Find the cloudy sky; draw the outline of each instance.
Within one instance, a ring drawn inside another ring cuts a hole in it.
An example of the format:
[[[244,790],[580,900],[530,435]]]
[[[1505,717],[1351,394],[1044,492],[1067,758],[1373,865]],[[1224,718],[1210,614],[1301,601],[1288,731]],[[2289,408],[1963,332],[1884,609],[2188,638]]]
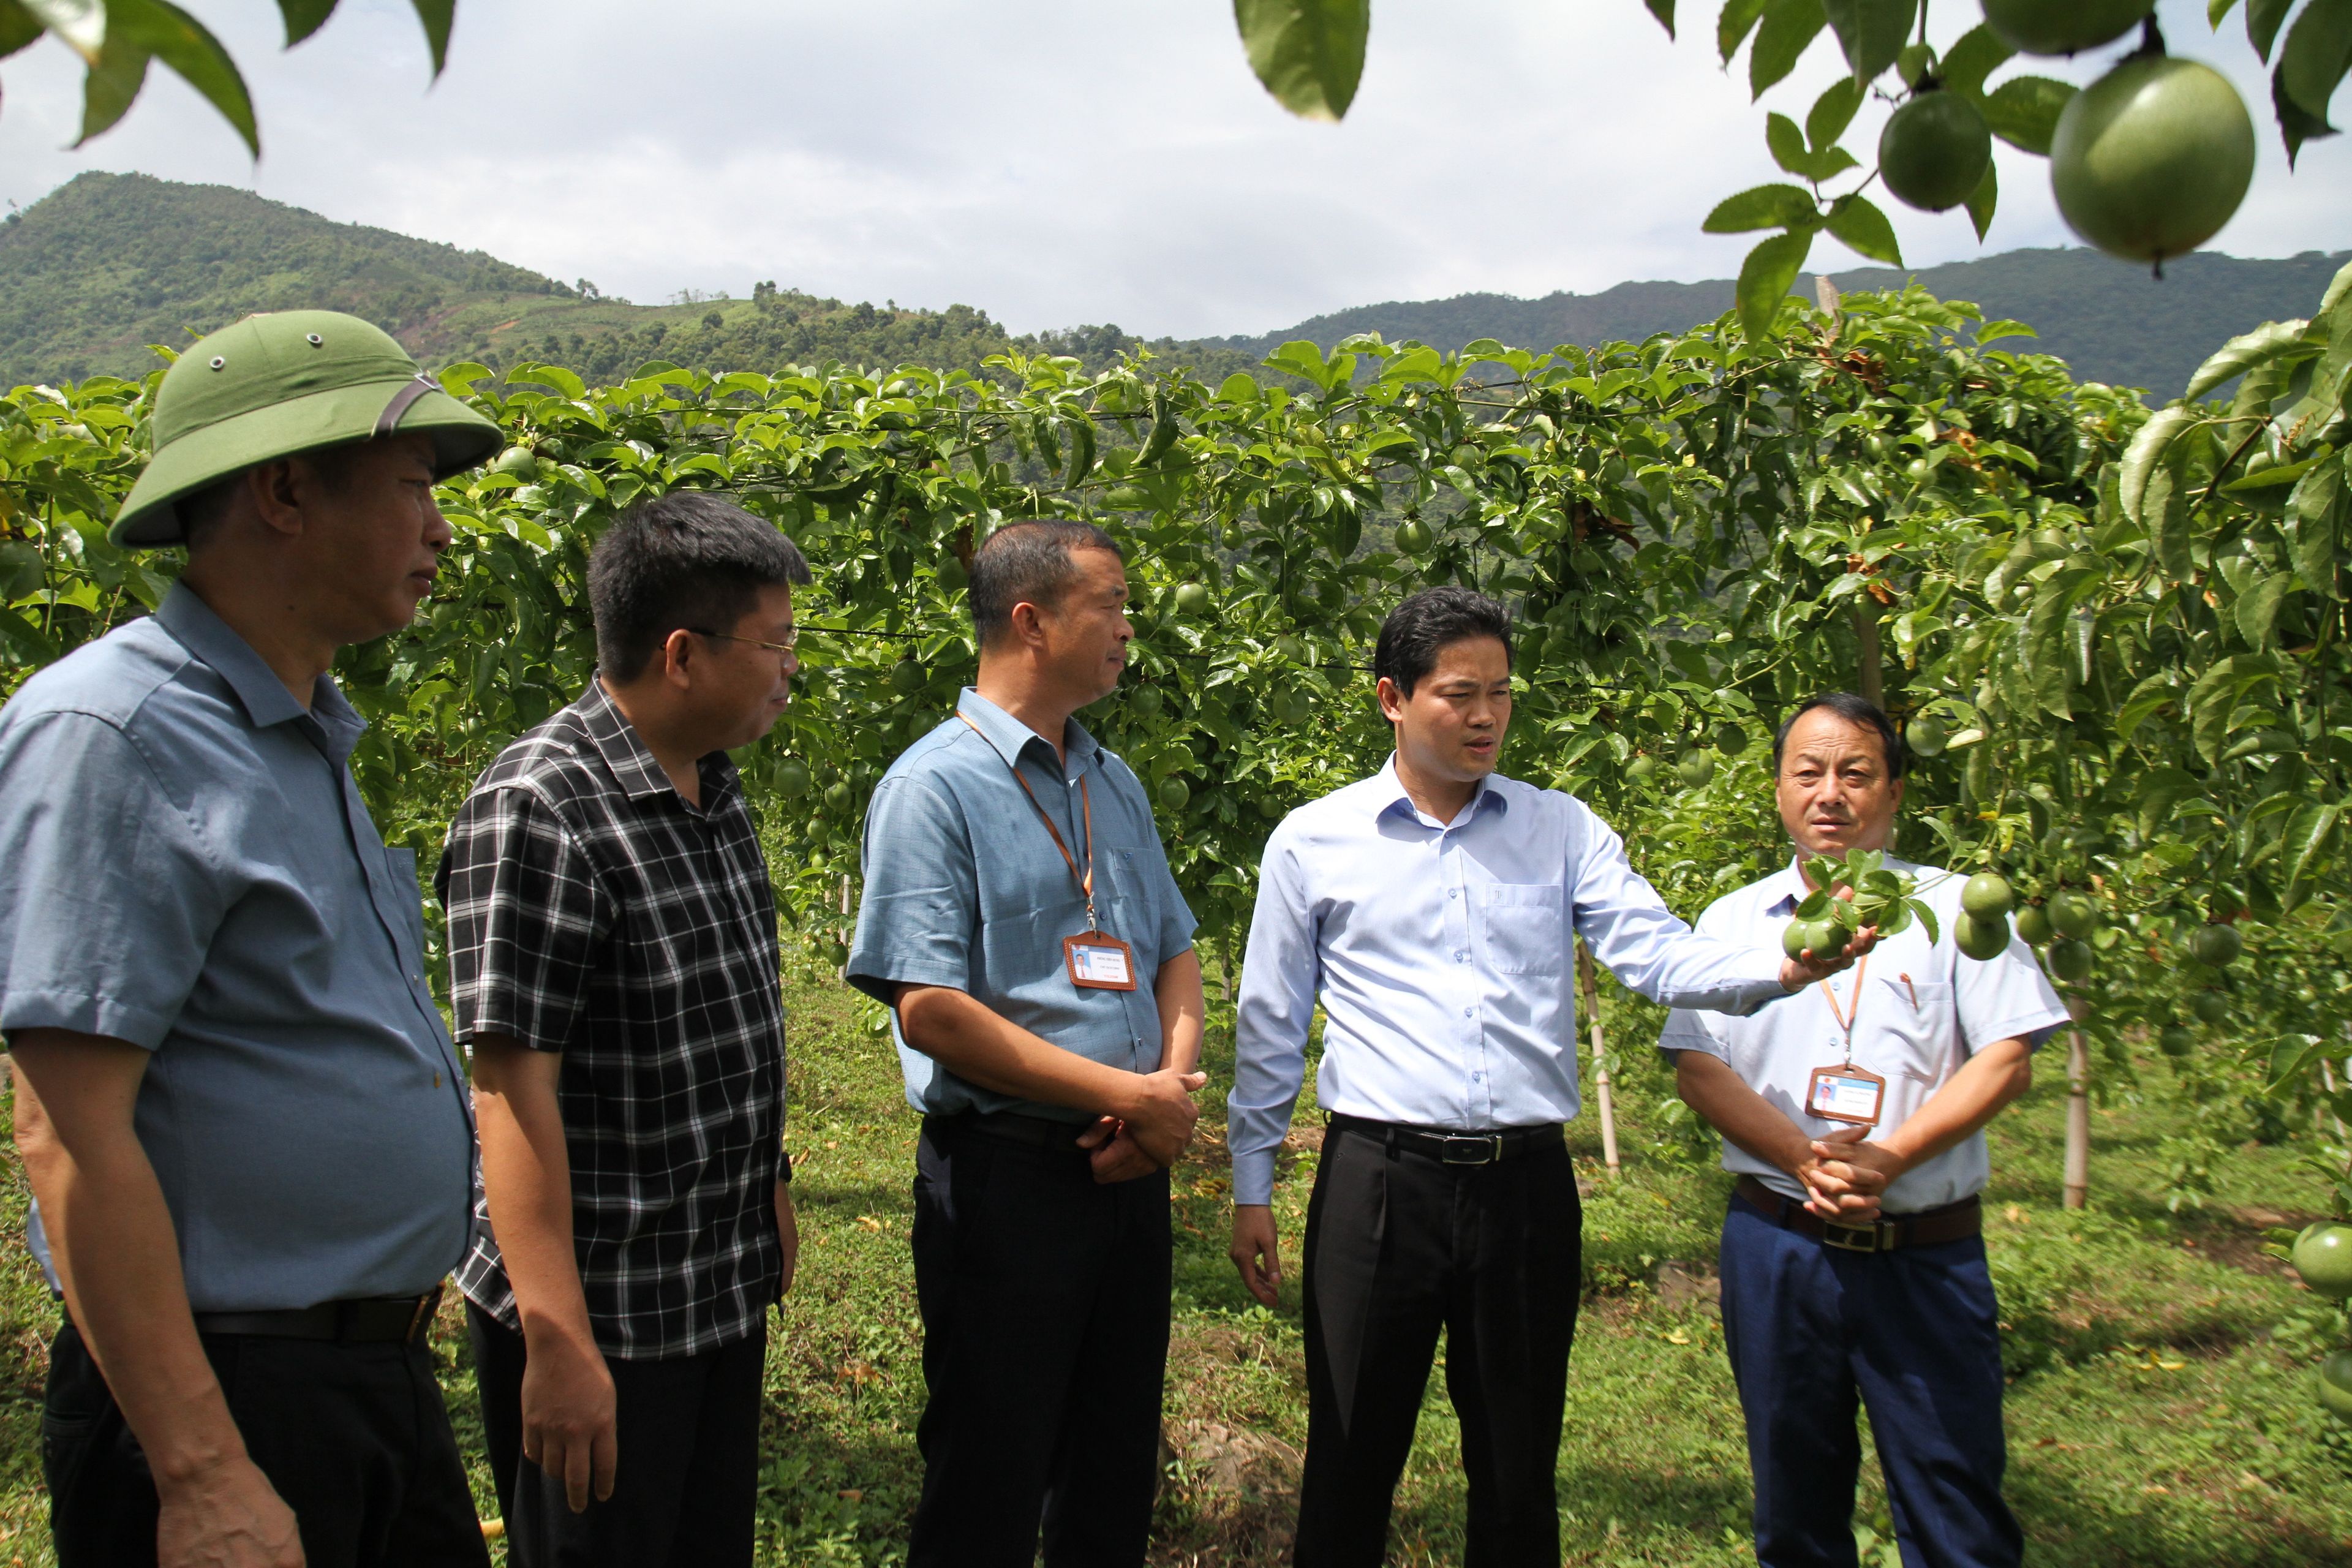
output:
[[[1801,115],[1841,65],[1827,34],[1762,107],[1714,64],[1713,6],[1685,2],[1684,38],[1671,43],[1637,0],[1381,0],[1357,105],[1339,127],[1293,121],[1255,84],[1222,0],[463,0],[446,74],[436,85],[405,0],[347,0],[321,34],[288,54],[266,0],[183,0],[229,43],[257,99],[265,146],[257,166],[226,126],[161,67],[125,123],[76,153],[79,63],[52,39],[0,64],[0,197],[25,205],[86,168],[235,184],[331,216],[451,242],[646,302],[688,287],[744,294],[758,279],[852,300],[976,304],[1018,330],[1106,321],[1158,336],[1263,331],[1349,304],[1468,292],[1594,291],[1622,280],[1731,276],[1748,241],[1696,231],[1713,200],[1778,175],[1761,144],[1765,107]],[[2200,0],[2162,0],[2172,49],[2222,66],[2257,108],[2263,156],[2253,190],[2217,247],[2252,257],[2352,247],[2352,137],[2309,144],[2291,175],[2267,114],[2268,85],[2234,16],[2212,35]],[[2003,205],[1986,250],[2067,243],[2039,160],[2000,147]],[[1964,216],[1894,211],[1906,260],[1920,265],[1982,254]],[[1937,0],[1931,35],[1946,43],[1976,18],[1969,0]],[[2032,68],[2085,81],[2101,63],[2088,57]],[[1848,141],[1864,153],[1884,108],[1871,108]],[[1856,259],[1824,239],[1813,265]]]

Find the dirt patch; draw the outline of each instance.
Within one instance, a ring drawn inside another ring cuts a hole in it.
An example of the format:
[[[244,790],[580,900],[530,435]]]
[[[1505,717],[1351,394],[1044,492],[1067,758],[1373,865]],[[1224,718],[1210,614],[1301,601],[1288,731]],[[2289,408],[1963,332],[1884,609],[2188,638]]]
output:
[[[1297,1488],[1304,1456],[1291,1445],[1265,1434],[1206,1419],[1177,1422],[1162,1427],[1162,1491],[1150,1563],[1169,1568],[1226,1568],[1285,1562],[1296,1529]]]
[[[1657,1265],[1652,1287],[1660,1308],[1679,1311],[1695,1308],[1709,1310],[1720,1310],[1720,1279],[1715,1268],[1708,1264],[1669,1260]]]

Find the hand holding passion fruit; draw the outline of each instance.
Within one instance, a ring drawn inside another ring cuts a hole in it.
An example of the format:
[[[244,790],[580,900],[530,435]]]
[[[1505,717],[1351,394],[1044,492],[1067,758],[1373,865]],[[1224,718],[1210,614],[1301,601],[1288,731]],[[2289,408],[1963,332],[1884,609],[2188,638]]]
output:
[[[1840,859],[1822,856],[1805,864],[1804,872],[1814,890],[1798,906],[1783,935],[1784,953],[1801,963],[1814,955],[1844,952],[1857,932],[1868,931],[1873,939],[1906,931],[1916,917],[1925,925],[1931,942],[1939,939],[1938,921],[1932,908],[1920,897],[1917,879],[1885,867],[1884,853],[1856,849]],[[2009,918],[2014,897],[2007,881],[1996,873],[1983,872],[1971,877],[1961,891],[1962,912],[1955,928],[1956,942],[1966,955],[1979,962],[1990,961],[2007,950],[2011,940]]]

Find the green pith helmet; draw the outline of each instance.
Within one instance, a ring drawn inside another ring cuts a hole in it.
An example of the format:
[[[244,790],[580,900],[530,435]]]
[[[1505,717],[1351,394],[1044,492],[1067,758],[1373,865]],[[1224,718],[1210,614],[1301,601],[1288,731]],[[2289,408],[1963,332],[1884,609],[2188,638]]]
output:
[[[441,390],[391,336],[367,321],[338,311],[298,310],[250,316],[196,342],[166,372],[156,395],[152,421],[154,455],[127,498],[109,534],[117,545],[152,546],[184,542],[176,500],[257,464],[399,432],[425,433],[433,438],[436,479],[484,462],[502,442],[499,426]]]

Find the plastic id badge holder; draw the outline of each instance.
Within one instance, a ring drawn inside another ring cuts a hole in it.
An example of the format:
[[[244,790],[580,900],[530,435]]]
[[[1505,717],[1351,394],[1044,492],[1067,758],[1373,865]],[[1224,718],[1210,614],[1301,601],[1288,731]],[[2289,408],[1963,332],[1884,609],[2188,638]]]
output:
[[[1097,930],[1063,938],[1066,965],[1072,984],[1078,988],[1133,992],[1137,987],[1134,955],[1128,942]]]
[[[1818,1067],[1811,1072],[1805,1108],[1812,1117],[1862,1126],[1874,1126],[1878,1123],[1886,1079],[1868,1069],[1850,1064]]]

